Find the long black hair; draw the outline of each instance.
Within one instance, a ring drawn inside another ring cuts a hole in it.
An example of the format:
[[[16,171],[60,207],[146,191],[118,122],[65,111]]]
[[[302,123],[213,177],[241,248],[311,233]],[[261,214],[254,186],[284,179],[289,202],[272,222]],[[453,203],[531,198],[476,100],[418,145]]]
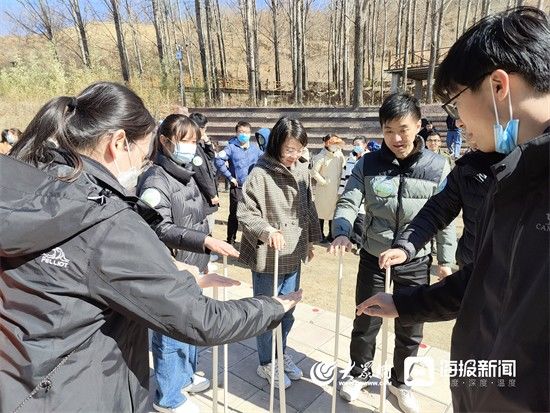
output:
[[[63,96],[52,99],[41,108],[26,128],[18,142],[13,147],[9,155],[37,166],[50,163],[53,159],[54,146],[48,140],[54,141],[74,168],[73,172],[62,179],[74,180],[82,170],[82,160],[79,153],[95,148],[103,135],[120,129],[124,130],[129,144],[139,140],[152,132],[156,127],[156,123],[139,96],[123,85],[109,82],[98,82],[87,87],[77,97]]]

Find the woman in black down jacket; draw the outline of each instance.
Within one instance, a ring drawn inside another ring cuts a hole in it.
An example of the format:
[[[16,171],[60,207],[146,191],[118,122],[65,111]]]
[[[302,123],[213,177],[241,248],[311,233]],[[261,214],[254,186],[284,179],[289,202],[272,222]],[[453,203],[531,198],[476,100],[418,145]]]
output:
[[[206,213],[200,191],[195,181],[193,166],[202,160],[196,155],[197,139],[200,135],[199,127],[185,115],[173,114],[164,119],[158,130],[154,145],[153,154],[154,164],[139,178],[138,193],[141,199],[157,210],[162,217],[162,221],[154,227],[159,238],[171,251],[176,260],[186,265],[198,278],[199,286],[208,286],[208,279],[220,279],[214,274],[210,274],[204,279],[198,274],[207,274],[210,249],[223,255],[239,256],[238,252],[231,245],[208,236],[209,230]],[[155,397],[154,409],[161,412],[183,411],[188,412],[198,412],[198,407],[182,393],[182,389],[189,393],[201,392],[209,388],[209,380],[195,374],[197,361],[197,346],[178,341],[158,332],[153,332],[152,341],[152,351],[158,388]]]

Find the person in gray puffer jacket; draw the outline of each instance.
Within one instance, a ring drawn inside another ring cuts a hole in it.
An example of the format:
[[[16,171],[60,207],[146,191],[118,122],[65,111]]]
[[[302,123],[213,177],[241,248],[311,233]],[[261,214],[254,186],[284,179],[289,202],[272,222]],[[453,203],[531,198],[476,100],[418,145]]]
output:
[[[332,231],[335,239],[329,249],[332,253],[351,246],[349,239],[353,229],[353,224],[363,200],[366,215],[363,246],[361,250],[356,289],[356,303],[361,303],[374,292],[384,290],[385,271],[378,266],[378,255],[389,248],[430,197],[438,192],[443,185],[450,168],[445,158],[425,149],[423,140],[417,134],[420,129],[421,115],[419,103],[414,97],[403,94],[393,94],[386,99],[380,109],[380,121],[385,137],[380,150],[363,156],[354,168],[335,211]],[[341,396],[348,401],[353,401],[367,384],[372,372],[371,367],[374,355],[377,334],[381,325],[380,319],[362,315],[355,317],[351,341],[350,354],[354,367],[340,391]],[[389,390],[397,397],[401,409],[406,412],[415,412],[420,409],[405,381],[409,374],[404,371],[404,362],[407,357],[416,355],[422,338],[422,323],[404,327],[397,318],[395,325],[395,340],[394,363]],[[392,279],[395,291],[410,285],[428,284],[432,258],[430,249],[422,248],[408,264],[392,268]],[[438,234],[438,260],[441,272],[450,273],[456,251],[456,235],[454,226],[449,226]]]

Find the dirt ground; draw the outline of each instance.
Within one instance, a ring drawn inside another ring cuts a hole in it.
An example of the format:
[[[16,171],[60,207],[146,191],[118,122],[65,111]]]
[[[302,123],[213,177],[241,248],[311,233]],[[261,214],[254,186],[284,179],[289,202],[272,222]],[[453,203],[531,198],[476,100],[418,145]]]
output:
[[[315,258],[308,264],[302,266],[301,285],[304,291],[304,302],[325,310],[336,311],[336,299],[338,264],[338,259],[326,252],[326,245],[316,244],[315,249]],[[344,258],[344,275],[342,289],[342,301],[341,305],[342,315],[353,318],[355,305],[355,283],[359,260],[359,257],[352,253],[347,253]],[[455,321],[448,322],[428,323],[424,325],[424,343],[448,351],[450,347],[451,332]],[[220,185],[220,194],[221,206],[216,215],[216,226],[214,232],[215,238],[226,240],[226,226],[229,202],[228,193],[223,191],[223,185]],[[252,283],[250,270],[230,258],[229,276],[249,284]],[[462,221],[459,216],[456,222],[458,235],[462,232]],[[437,282],[437,278],[432,276],[431,283]],[[432,274],[435,274],[435,264],[432,268]],[[241,238],[238,232],[237,241]],[[219,264],[221,273],[221,258]]]

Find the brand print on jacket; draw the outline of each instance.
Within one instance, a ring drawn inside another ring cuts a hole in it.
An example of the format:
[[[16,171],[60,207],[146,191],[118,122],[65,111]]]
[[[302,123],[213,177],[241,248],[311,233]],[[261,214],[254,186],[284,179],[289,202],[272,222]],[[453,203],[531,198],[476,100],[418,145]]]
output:
[[[41,262],[42,262],[59,267],[63,268],[67,268],[67,267],[70,262],[65,256],[64,252],[61,248],[57,247],[52,250],[48,253],[42,254]]]

